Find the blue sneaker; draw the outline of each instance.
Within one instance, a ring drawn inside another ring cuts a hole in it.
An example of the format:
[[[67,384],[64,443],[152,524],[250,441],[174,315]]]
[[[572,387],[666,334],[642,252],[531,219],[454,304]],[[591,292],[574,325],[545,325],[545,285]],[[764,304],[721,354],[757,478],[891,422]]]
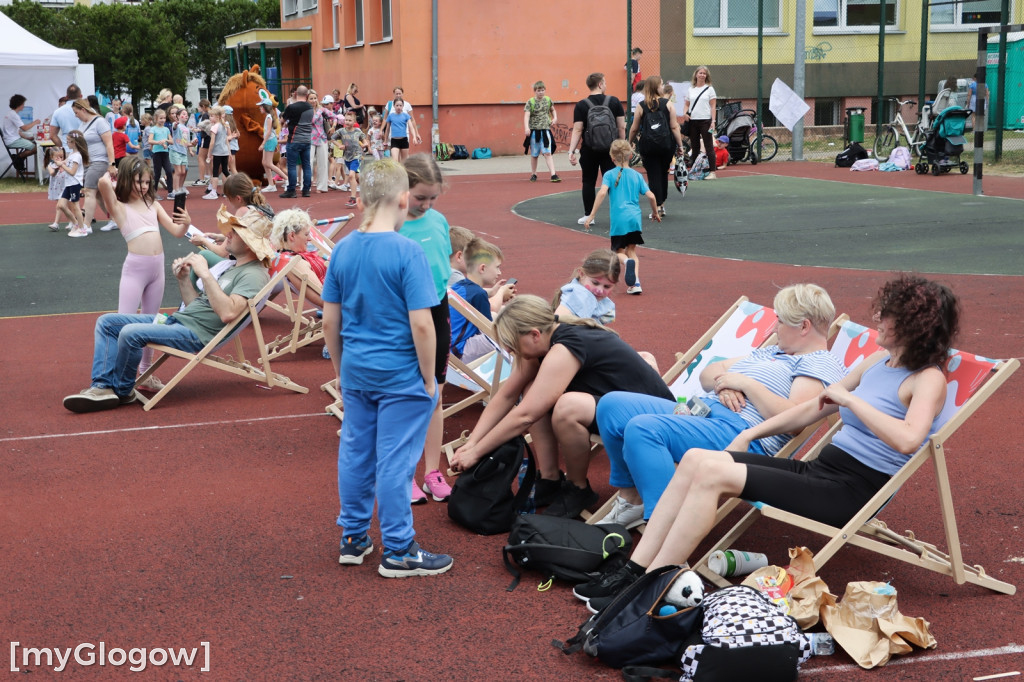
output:
[[[449,570],[453,564],[453,560],[449,555],[431,553],[422,550],[414,540],[407,548],[400,550],[394,550],[384,549],[378,569],[379,574],[384,577],[393,578],[401,578],[413,576],[424,576],[441,574]]]
[[[363,562],[363,557],[371,553],[374,548],[372,542],[365,533],[360,537],[351,536],[343,537],[340,550],[339,560],[339,564],[346,565],[361,565]]]

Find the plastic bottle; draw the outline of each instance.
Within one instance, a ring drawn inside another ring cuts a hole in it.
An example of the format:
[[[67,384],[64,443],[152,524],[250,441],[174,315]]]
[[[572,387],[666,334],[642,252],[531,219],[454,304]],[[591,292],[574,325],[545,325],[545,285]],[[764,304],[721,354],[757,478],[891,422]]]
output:
[[[674,414],[681,415],[690,415],[691,411],[687,405],[687,399],[684,397],[677,397],[677,404],[673,411]]]
[[[831,635],[827,633],[810,633],[811,641],[812,655],[818,656],[823,655],[833,655],[835,648],[834,641]]]
[[[534,482],[529,482],[530,488],[530,492],[519,514],[532,514],[536,512],[535,497],[536,486]],[[518,477],[518,484],[521,488],[524,485],[526,474],[527,473],[529,460],[526,455],[522,460]]]
[[[716,551],[709,557],[708,565],[711,570],[721,576],[726,577],[745,575],[753,572],[758,569],[768,565],[767,556],[763,554],[730,549],[723,551]]]

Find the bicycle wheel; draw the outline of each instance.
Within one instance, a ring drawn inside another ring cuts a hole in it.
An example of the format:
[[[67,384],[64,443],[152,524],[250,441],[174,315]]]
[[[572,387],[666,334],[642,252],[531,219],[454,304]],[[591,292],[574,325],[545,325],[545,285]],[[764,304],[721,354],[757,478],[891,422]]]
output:
[[[889,126],[882,130],[882,134],[876,137],[873,148],[876,159],[881,163],[887,161],[893,150],[898,145],[899,135],[893,127]]]
[[[761,141],[761,146],[757,155],[758,161],[770,161],[777,154],[778,148],[778,144],[774,137],[767,135],[763,135]]]

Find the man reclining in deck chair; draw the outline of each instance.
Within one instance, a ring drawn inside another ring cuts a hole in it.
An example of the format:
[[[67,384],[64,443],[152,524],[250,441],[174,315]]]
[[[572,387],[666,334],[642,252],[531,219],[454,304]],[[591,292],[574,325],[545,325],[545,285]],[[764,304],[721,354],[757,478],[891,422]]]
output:
[[[73,412],[86,413],[110,409],[137,401],[133,388],[144,347],[151,342],[190,352],[199,352],[228,324],[234,322],[247,309],[248,299],[260,291],[269,281],[267,266],[274,254],[271,243],[235,219],[217,222],[226,239],[224,244],[236,263],[215,279],[205,259],[195,252],[171,263],[186,307],[168,316],[157,315],[157,321],[150,315],[110,313],[97,319],[91,387],[63,399],[64,407]],[[202,293],[190,282],[189,275],[192,271],[203,284]]]

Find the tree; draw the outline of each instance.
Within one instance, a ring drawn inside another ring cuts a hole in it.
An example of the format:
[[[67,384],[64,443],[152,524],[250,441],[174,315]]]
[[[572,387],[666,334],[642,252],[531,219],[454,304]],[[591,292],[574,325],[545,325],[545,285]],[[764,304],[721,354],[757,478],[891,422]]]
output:
[[[14,0],[13,4],[5,6],[0,6],[1,11],[27,31],[59,47],[67,47],[60,39],[61,35],[56,29],[58,22],[58,13],[33,0]]]

